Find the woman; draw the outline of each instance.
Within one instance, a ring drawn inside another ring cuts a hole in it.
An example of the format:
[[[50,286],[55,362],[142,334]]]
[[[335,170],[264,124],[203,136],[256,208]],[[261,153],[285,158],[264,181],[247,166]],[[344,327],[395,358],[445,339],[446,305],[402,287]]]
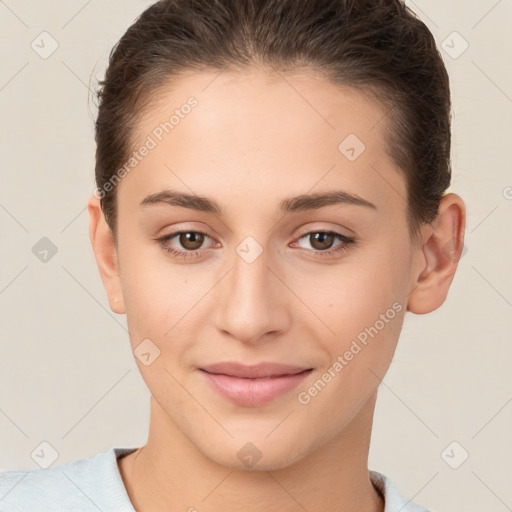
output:
[[[127,315],[131,346],[152,398],[148,442],[140,448],[114,448],[97,456],[50,469],[4,472],[0,479],[0,508],[7,510],[204,511],[306,511],[382,512],[427,510],[401,496],[391,479],[367,466],[373,415],[379,386],[392,360],[406,311],[423,315],[440,307],[445,300],[463,248],[466,209],[460,196],[446,191],[450,183],[450,96],[448,76],[430,30],[399,0],[160,0],[144,12],[117,43],[98,93],[96,173],[97,190],[89,202],[91,243],[112,311]]]

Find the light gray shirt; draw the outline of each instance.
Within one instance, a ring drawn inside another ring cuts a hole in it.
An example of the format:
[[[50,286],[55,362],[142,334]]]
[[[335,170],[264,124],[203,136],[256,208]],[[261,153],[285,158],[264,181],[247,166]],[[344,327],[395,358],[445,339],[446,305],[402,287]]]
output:
[[[0,512],[135,512],[124,485],[117,463],[117,457],[133,452],[137,448],[112,448],[93,457],[80,459],[70,463],[45,469],[16,470],[0,472]],[[370,479],[374,486],[382,495],[385,501],[385,512],[430,512],[429,510],[403,498],[391,480],[381,473],[369,470]]]

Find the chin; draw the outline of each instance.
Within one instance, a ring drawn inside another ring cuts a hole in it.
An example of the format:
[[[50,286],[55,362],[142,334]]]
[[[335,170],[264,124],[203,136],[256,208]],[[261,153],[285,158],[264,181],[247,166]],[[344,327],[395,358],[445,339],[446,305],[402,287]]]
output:
[[[288,437],[289,444],[282,439],[277,437],[272,441],[268,439],[263,441],[251,441],[250,435],[246,435],[244,441],[239,438],[231,438],[223,443],[212,443],[202,447],[196,446],[203,454],[206,457],[216,464],[234,470],[253,472],[273,471],[287,468],[305,456],[305,447],[303,443],[299,443],[300,447],[300,452],[297,451],[297,442],[292,438]]]

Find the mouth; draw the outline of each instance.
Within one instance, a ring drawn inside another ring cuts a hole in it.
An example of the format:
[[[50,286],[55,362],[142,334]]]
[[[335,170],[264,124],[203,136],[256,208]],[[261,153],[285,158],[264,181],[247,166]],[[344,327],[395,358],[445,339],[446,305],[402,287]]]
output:
[[[202,367],[201,370],[211,374],[224,375],[233,377],[249,379],[270,378],[291,375],[296,375],[313,368],[286,365],[277,363],[266,362],[255,365],[247,365],[231,362],[223,362]]]
[[[304,368],[270,364],[266,364],[249,367],[230,363],[222,363],[222,368],[218,365],[213,365],[199,369],[199,372],[208,385],[222,397],[237,405],[248,407],[257,407],[272,401],[278,397],[290,392],[302,382],[313,372],[313,368]]]

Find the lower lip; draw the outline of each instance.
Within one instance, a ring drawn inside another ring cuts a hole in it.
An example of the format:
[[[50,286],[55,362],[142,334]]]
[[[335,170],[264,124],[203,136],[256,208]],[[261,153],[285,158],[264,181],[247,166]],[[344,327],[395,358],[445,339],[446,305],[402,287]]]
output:
[[[257,407],[271,401],[277,397],[297,387],[312,371],[312,369],[297,374],[277,376],[277,377],[251,379],[247,378],[240,378],[219,374],[212,374],[200,369],[200,372],[211,386],[222,395],[238,405],[250,407]]]

